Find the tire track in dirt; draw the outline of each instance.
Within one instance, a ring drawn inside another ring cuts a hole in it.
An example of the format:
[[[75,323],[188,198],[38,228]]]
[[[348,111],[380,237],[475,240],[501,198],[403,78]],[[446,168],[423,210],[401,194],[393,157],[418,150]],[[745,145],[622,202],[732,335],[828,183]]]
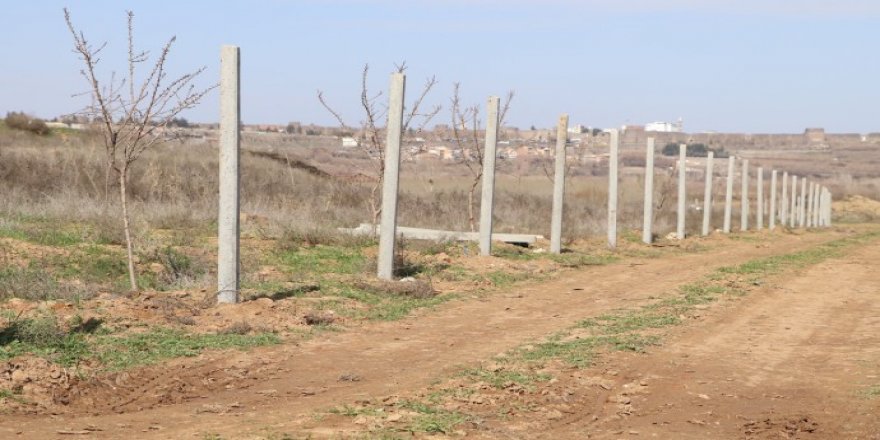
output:
[[[9,416],[0,421],[0,438],[12,433],[17,438],[51,439],[60,431],[95,427],[88,438],[198,438],[206,432],[222,433],[225,438],[241,438],[267,427],[283,432],[292,420],[307,416],[311,411],[368,397],[387,396],[422,387],[433,379],[453,372],[461,365],[484,361],[501,352],[569,326],[580,319],[623,307],[629,307],[672,292],[677,286],[697,280],[718,266],[734,264],[760,257],[797,251],[849,234],[840,230],[821,233],[772,236],[758,245],[725,239],[719,247],[707,252],[596,267],[566,273],[563,278],[522,286],[481,299],[453,302],[427,313],[421,313],[399,322],[370,325],[342,334],[296,346],[277,347],[245,353],[222,353],[173,364],[154,371],[153,375],[175,381],[194,383],[206,379],[207,372],[233,368],[246,372],[241,381],[227,383],[222,390],[210,393],[204,391],[215,387],[193,387],[191,394],[176,399],[177,405],[158,406],[162,399],[136,398],[121,408],[113,405],[132,399],[121,389],[93,398],[92,415]],[[342,376],[355,377],[358,381],[339,380]]]
[[[718,305],[704,323],[683,329],[650,355],[615,355],[607,362],[625,366],[620,382],[647,381],[647,392],[632,396],[632,414],[616,414],[608,403],[604,411],[613,415],[599,420],[584,416],[564,426],[549,427],[543,438],[568,438],[588,436],[597,439],[637,438],[716,439],[880,439],[880,395],[869,398],[858,394],[880,382],[880,273],[880,245],[873,244],[852,250],[844,257],[828,260],[800,273],[786,275],[742,300]]]

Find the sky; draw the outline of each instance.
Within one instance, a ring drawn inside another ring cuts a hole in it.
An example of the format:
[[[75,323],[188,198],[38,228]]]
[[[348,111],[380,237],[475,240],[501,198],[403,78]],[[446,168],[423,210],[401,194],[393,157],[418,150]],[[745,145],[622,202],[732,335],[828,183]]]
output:
[[[61,8],[69,7],[74,23],[92,43],[108,42],[98,68],[103,78],[125,70],[126,42],[125,12],[134,11],[136,44],[155,53],[171,35],[178,37],[167,64],[172,75],[207,67],[198,84],[207,86],[218,82],[220,45],[231,44],[241,47],[242,120],[247,124],[285,124],[290,121],[334,126],[336,120],[317,102],[316,93],[319,89],[350,126],[364,119],[359,107],[361,71],[366,63],[370,66],[369,89],[376,92],[386,89],[394,65],[407,62],[407,98],[413,98],[428,77],[435,76],[438,82],[426,101],[444,107],[432,123],[449,123],[449,104],[453,83],[460,82],[463,102],[485,108],[486,97],[516,91],[506,123],[521,127],[553,127],[560,113],[569,113],[571,123],[604,128],[683,119],[686,132],[800,133],[807,127],[824,127],[826,131],[854,133],[880,132],[877,108],[880,98],[880,2],[869,0],[294,0],[211,1],[40,0],[4,2],[0,19],[0,112],[24,111],[46,119],[80,110],[88,102],[76,93],[87,90]],[[194,122],[218,121],[218,92],[214,92],[183,116]]]

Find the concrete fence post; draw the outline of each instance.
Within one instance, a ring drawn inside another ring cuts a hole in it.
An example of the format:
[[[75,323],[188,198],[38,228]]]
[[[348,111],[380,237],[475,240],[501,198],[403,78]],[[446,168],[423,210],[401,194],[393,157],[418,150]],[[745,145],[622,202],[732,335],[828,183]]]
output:
[[[482,191],[481,198],[480,225],[480,251],[483,256],[491,255],[492,245],[491,241],[493,225],[493,211],[495,178],[496,156],[499,116],[499,98],[492,96],[488,98],[487,109],[487,124],[483,155]]]
[[[564,114],[559,117],[557,128],[557,133],[553,197],[551,224],[551,234],[550,253],[561,253],[561,242],[565,184],[566,148],[567,137],[568,115]]]
[[[826,226],[830,228],[833,224],[833,193],[829,189],[827,192],[826,215]]]
[[[728,160],[728,164],[726,188],[725,203],[723,226],[723,233],[730,233],[731,229],[732,207],[734,181],[735,165],[735,156],[730,156]]]
[[[815,187],[816,187],[814,182],[809,182],[808,189],[808,196],[806,214],[806,220],[805,222],[807,227],[813,227],[813,219],[814,201]]]
[[[830,210],[830,191],[825,187],[823,187],[823,204],[822,219],[822,223],[823,227],[828,227],[830,224],[830,218],[829,214]]]
[[[618,190],[619,146],[619,133],[614,129],[611,134],[610,144],[609,165],[608,216],[607,239],[609,249],[616,249],[617,241],[617,228],[618,206],[619,188]]]
[[[702,235],[705,236],[709,235],[711,226],[712,202],[712,191],[713,169],[714,152],[709,151],[707,156],[705,181],[703,210]]]
[[[241,122],[240,113],[240,49],[236,46],[225,45],[221,47],[220,89],[219,184],[218,229],[218,246],[217,299],[218,303],[237,303],[239,299],[240,259],[240,129]]]
[[[382,203],[377,274],[378,278],[392,281],[394,273],[394,258],[396,250],[396,234],[399,188],[399,172],[405,89],[405,75],[401,73],[393,73],[391,77],[389,92],[389,102],[386,135],[385,154],[382,195]]]
[[[646,153],[646,161],[644,187],[644,207],[642,241],[646,244],[652,244],[653,232],[652,228],[653,222],[653,190],[655,142],[653,137],[647,138]]]
[[[758,166],[757,171],[756,206],[756,230],[763,230],[764,208],[764,202],[763,179],[763,168]]]
[[[789,222],[789,226],[793,229],[796,225],[797,211],[797,176],[792,175],[791,180],[791,192],[790,203]]]
[[[781,226],[785,227],[787,223],[787,213],[788,207],[787,202],[788,198],[787,191],[788,175],[788,171],[783,172],[781,188],[780,217],[780,222]]]
[[[769,217],[769,227],[770,231],[775,230],[777,213],[776,214],[777,204],[777,170],[771,170],[770,200]]]
[[[687,144],[680,144],[679,165],[678,194],[677,225],[677,230],[676,234],[678,239],[684,239],[686,234],[685,228],[686,214],[686,166]]]
[[[805,204],[806,200],[807,182],[806,178],[801,178],[801,190],[799,194],[799,201],[800,205],[799,212],[799,227],[805,227],[806,213],[806,206]]]
[[[748,160],[744,159],[742,163],[741,190],[741,220],[740,231],[748,231],[749,202],[749,185],[748,164]]]
[[[830,226],[829,227],[833,225],[833,194],[832,194],[829,189],[828,193],[827,214],[827,226]]]

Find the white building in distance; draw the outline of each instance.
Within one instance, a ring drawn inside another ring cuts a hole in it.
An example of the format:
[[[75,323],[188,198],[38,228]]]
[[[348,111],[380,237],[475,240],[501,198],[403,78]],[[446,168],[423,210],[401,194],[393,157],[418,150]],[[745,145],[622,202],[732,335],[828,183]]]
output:
[[[680,117],[677,122],[650,122],[645,125],[645,131],[656,132],[666,132],[679,133],[683,131],[683,121]]]

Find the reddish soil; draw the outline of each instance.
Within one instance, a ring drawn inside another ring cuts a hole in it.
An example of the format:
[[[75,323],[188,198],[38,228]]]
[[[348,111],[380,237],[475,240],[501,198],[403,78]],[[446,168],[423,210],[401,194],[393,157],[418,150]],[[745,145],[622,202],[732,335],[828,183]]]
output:
[[[623,307],[631,307],[671,293],[677,286],[697,280],[719,266],[804,249],[849,233],[840,231],[771,237],[758,243],[731,240],[707,252],[586,268],[546,282],[521,286],[483,298],[452,302],[398,322],[375,324],[313,341],[251,351],[212,353],[70,387],[64,397],[69,403],[60,415],[4,415],[0,421],[0,438],[48,439],[78,434],[85,438],[205,438],[206,433],[216,433],[225,438],[265,438],[267,432],[301,432],[308,423],[308,432],[319,437],[339,435],[330,420],[325,427],[311,418],[314,411],[353,402],[414,392],[466,365],[473,365],[516,346],[540,338],[585,318]],[[481,430],[468,431],[468,436],[499,438],[869,438],[880,430],[876,416],[880,399],[859,398],[858,390],[878,384],[880,305],[875,301],[880,275],[874,268],[880,247],[864,247],[848,257],[823,263],[798,276],[780,277],[774,284],[756,287],[747,298],[707,309],[704,317],[673,332],[673,336],[649,354],[610,354],[597,366],[559,379],[555,395],[524,396],[538,406],[555,407],[519,426],[491,423]]]
[[[722,303],[706,312],[703,322],[683,329],[649,355],[615,355],[604,362],[619,369],[603,404],[581,409],[558,423],[545,425],[540,438],[592,438],[763,439],[880,439],[880,395],[866,395],[867,391],[880,385],[880,274],[877,270],[880,245],[861,247],[845,257],[827,261],[798,274],[789,274],[755,291],[742,301]],[[630,401],[626,414],[617,408],[618,396]]]

